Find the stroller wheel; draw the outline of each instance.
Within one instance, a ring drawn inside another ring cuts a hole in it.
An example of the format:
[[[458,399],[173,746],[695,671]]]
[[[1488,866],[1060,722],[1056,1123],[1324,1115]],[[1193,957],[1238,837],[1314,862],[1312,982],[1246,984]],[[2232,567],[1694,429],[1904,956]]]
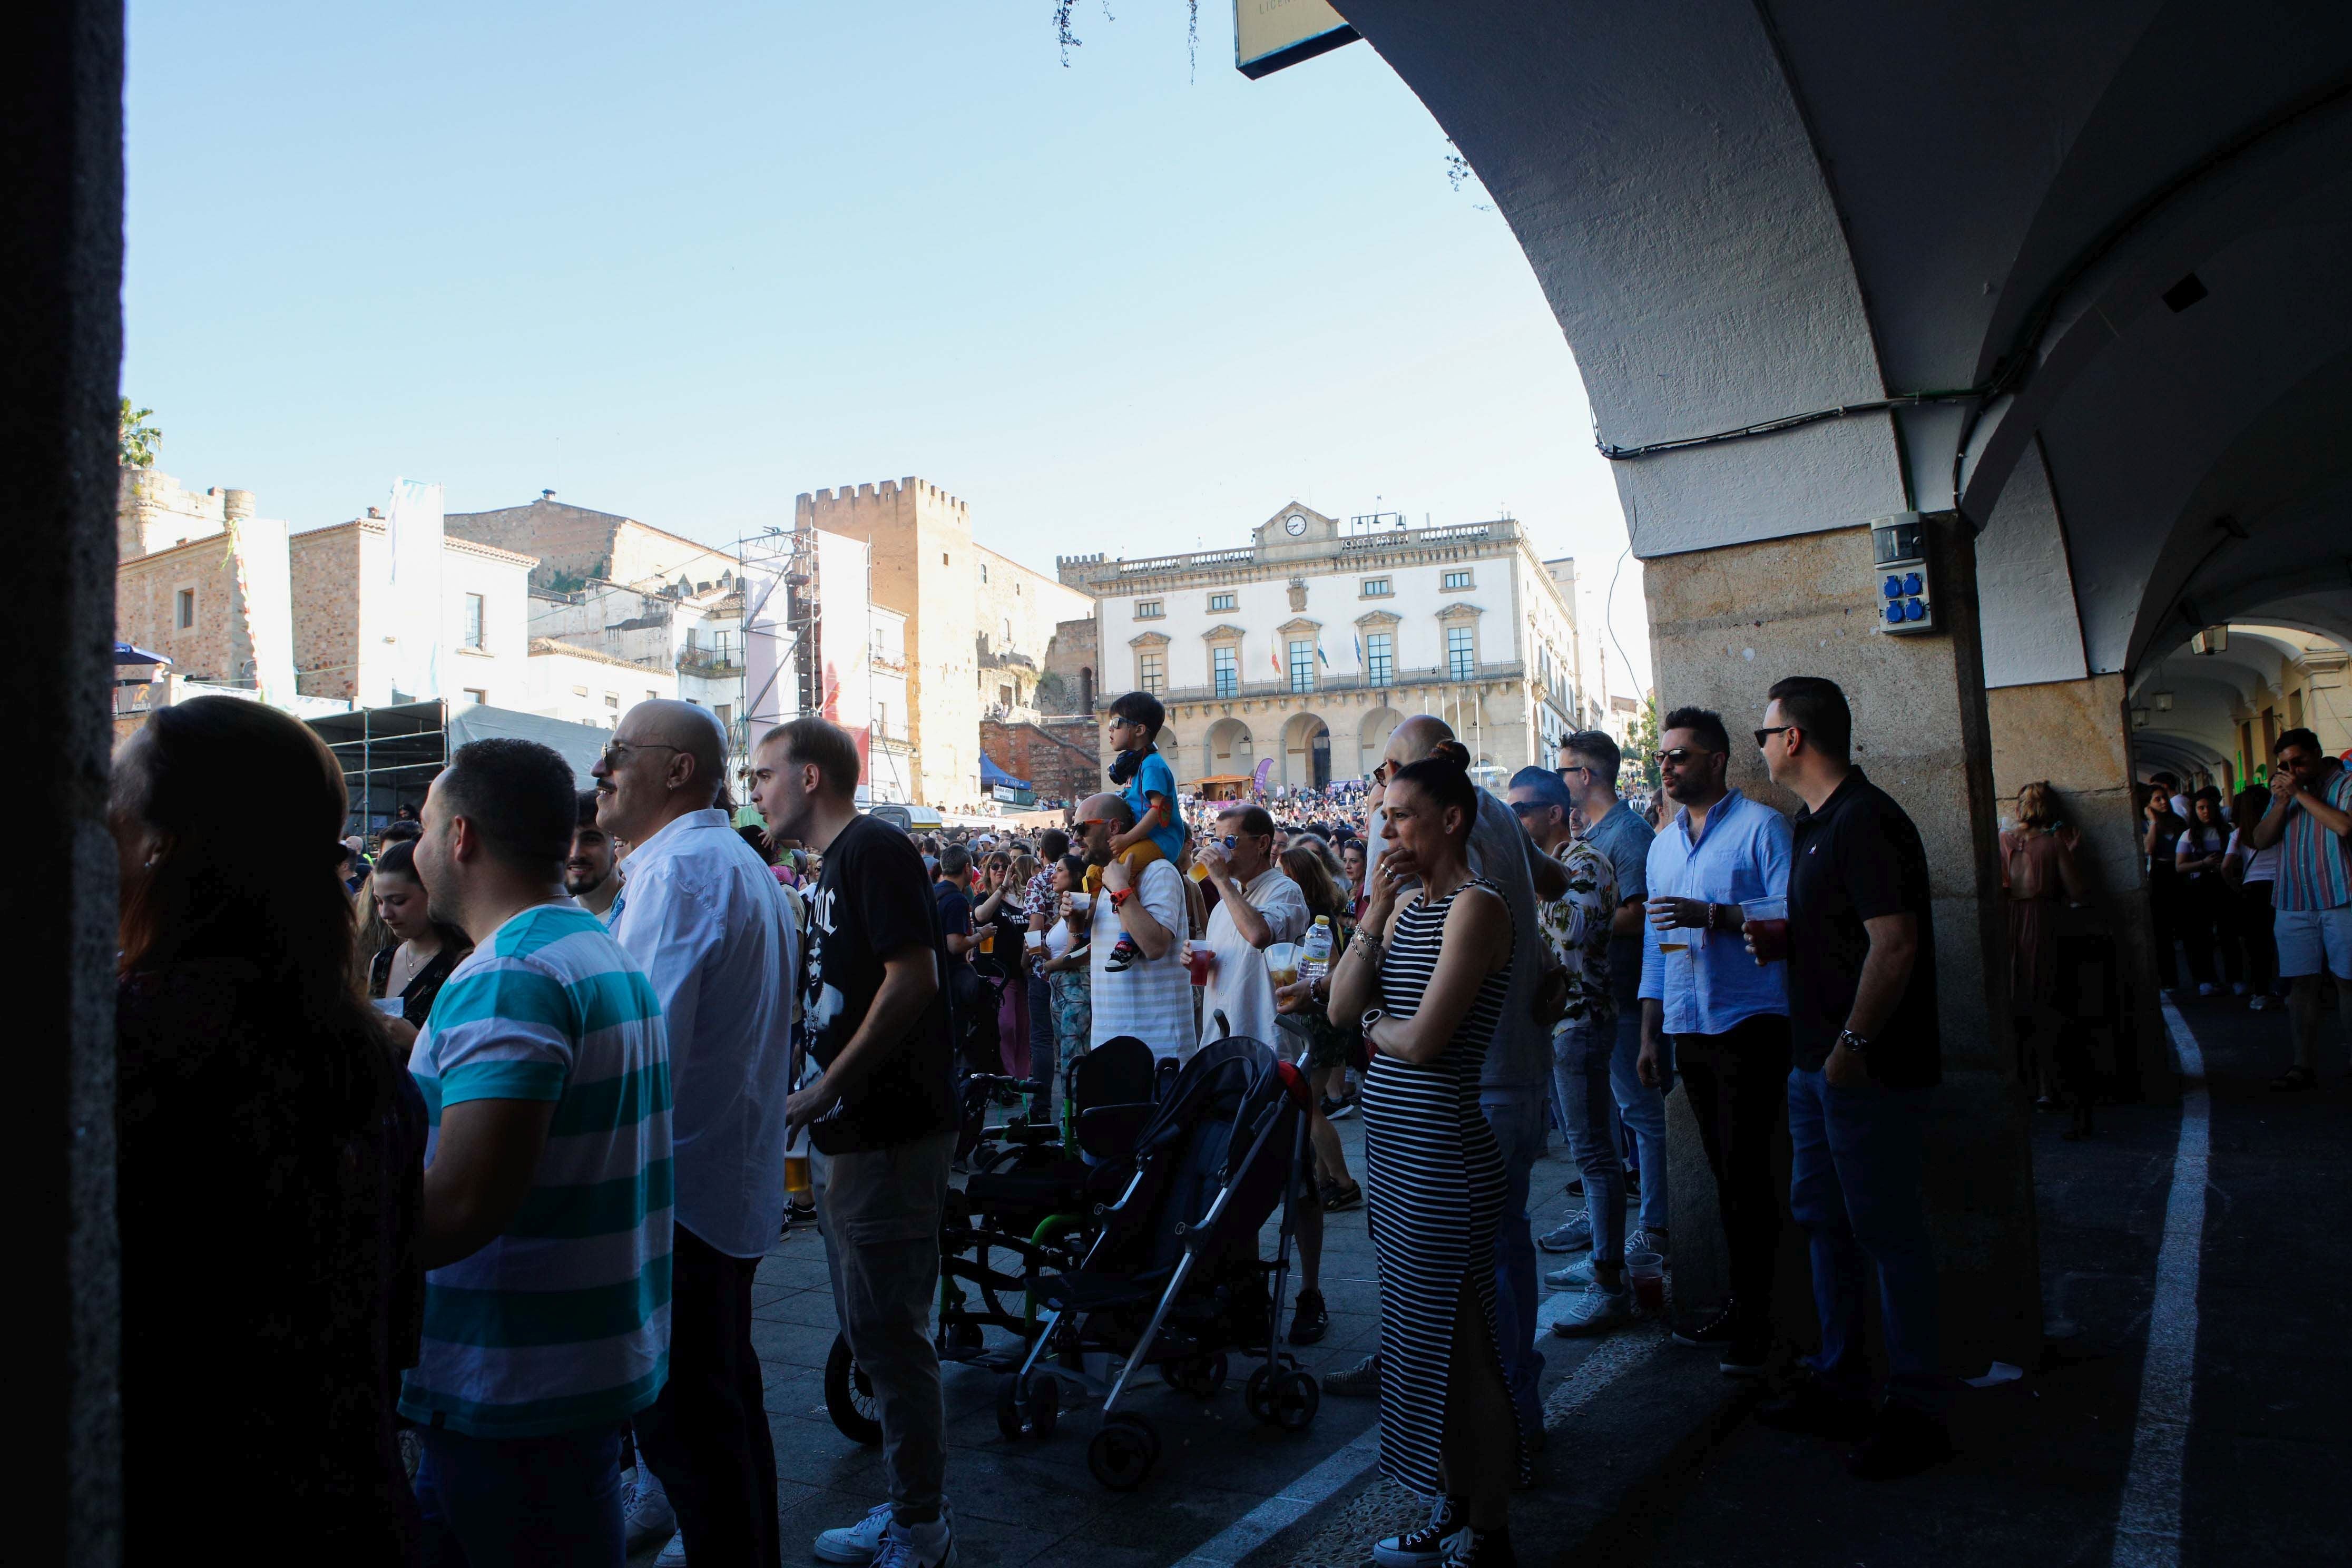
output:
[[[1250,1373],[1244,1386],[1244,1405],[1250,1415],[1263,1425],[1274,1425],[1276,1419],[1271,1387],[1274,1368],[1261,1364]]]
[[[1051,1436],[1056,1426],[1058,1415],[1058,1389],[1055,1381],[1048,1375],[1029,1379],[1026,1410],[1023,1410],[1020,1398],[1020,1375],[1016,1373],[1008,1375],[1000,1385],[997,1412],[999,1429],[1007,1441],[1016,1441],[1025,1436],[1044,1439]]]
[[[1222,1389],[1227,1378],[1229,1366],[1225,1352],[1218,1352],[1190,1358],[1181,1368],[1181,1389],[1196,1398],[1205,1400],[1215,1396]]]
[[[1319,1408],[1319,1386],[1313,1375],[1300,1369],[1293,1368],[1278,1373],[1272,1381],[1272,1405],[1274,1423],[1285,1430],[1293,1432],[1303,1431],[1312,1423]]]
[[[1160,1439],[1150,1426],[1139,1416],[1123,1412],[1108,1416],[1088,1445],[1088,1468],[1100,1483],[1115,1490],[1132,1490],[1148,1478],[1160,1453]]]
[[[983,1347],[984,1341],[981,1326],[977,1323],[960,1319],[941,1321],[938,1331],[938,1351],[943,1359],[965,1359],[979,1352]]]
[[[824,1384],[828,1414],[838,1430],[856,1443],[869,1446],[880,1443],[883,1432],[878,1417],[878,1404],[867,1374],[856,1363],[845,1337],[837,1335],[828,1357]]]

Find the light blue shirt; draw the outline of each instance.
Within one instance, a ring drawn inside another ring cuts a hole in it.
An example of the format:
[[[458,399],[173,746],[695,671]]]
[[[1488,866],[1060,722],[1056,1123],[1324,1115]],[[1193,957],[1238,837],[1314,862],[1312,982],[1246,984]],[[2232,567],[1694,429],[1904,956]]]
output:
[[[1792,850],[1792,831],[1782,815],[1733,789],[1707,813],[1702,837],[1693,843],[1686,809],[1659,829],[1646,858],[1646,877],[1650,898],[1703,898],[1716,904],[1737,905],[1750,900],[1787,895]],[[1759,966],[1738,937],[1717,931],[1681,952],[1662,952],[1659,930],[1644,921],[1640,998],[1663,1002],[1664,1031],[1671,1034],[1722,1035],[1753,1016],[1788,1015],[1786,961]],[[1678,931],[1675,935],[1696,937],[1696,931]]]

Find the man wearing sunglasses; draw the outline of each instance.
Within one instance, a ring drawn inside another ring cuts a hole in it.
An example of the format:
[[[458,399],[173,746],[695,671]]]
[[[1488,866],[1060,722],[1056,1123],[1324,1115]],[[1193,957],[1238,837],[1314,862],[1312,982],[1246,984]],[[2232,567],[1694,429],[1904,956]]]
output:
[[[1667,714],[1657,755],[1665,797],[1679,811],[1661,823],[1644,866],[1649,895],[1642,970],[1643,1042],[1637,1066],[1643,1083],[1660,1087],[1668,1047],[1686,1088],[1715,1183],[1728,1256],[1731,1299],[1723,1308],[1676,1332],[1677,1342],[1715,1351],[1726,1375],[1761,1376],[1771,1342],[1770,1308],[1778,1244],[1780,1198],[1774,1177],[1772,1145],[1785,1110],[1791,1051],[1785,962],[1759,964],[1740,947],[1744,902],[1788,894],[1791,829],[1779,812],[1727,785],[1729,737],[1718,714],[1689,706]]]
[[[1559,749],[1559,772],[1586,825],[1586,839],[1609,860],[1614,873],[1618,905],[1610,923],[1609,983],[1615,1009],[1609,1074],[1612,1097],[1636,1148],[1640,1176],[1640,1230],[1626,1238],[1626,1249],[1666,1253],[1669,1249],[1669,1183],[1666,1166],[1664,1093],[1673,1087],[1671,1044],[1663,1041],[1657,1085],[1644,1084],[1637,1072],[1643,1029],[1640,994],[1643,912],[1647,898],[1647,856],[1656,833],[1618,794],[1616,786],[1623,757],[1616,742],[1605,732],[1587,730],[1566,736]],[[1574,1251],[1591,1244],[1591,1231],[1582,1214],[1538,1242],[1549,1251]]]
[[[670,1379],[655,1405],[636,1418],[637,1441],[662,1489],[642,1484],[630,1508],[636,1528],[653,1531],[674,1511],[684,1550],[701,1561],[773,1564],[780,1560],[772,1437],[764,1407],[761,1365],[750,1334],[751,1278],[783,1224],[785,1116],[800,937],[772,876],[719,807],[726,773],[727,736],[711,713],[691,703],[653,700],[629,709],[595,767],[599,826],[632,845],[612,935],[645,971],[660,1002],[670,1042],[675,1228],[670,1309]]]

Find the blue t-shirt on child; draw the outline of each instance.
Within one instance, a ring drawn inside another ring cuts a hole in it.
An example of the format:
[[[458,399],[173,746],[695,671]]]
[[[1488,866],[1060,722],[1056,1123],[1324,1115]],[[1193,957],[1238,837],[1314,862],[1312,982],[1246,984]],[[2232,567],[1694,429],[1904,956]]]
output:
[[[1175,781],[1171,768],[1161,752],[1148,750],[1138,771],[1124,788],[1123,795],[1139,821],[1151,805],[1151,795],[1160,796],[1167,822],[1150,835],[1167,860],[1173,864],[1181,854],[1185,835],[1179,812]]]

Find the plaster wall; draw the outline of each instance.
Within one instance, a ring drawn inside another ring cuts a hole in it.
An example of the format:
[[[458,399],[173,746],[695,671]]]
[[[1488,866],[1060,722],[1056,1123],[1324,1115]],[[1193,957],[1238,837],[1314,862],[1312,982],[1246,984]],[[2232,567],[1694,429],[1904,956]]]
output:
[[[641,700],[678,697],[678,679],[672,671],[654,669],[550,638],[531,638],[522,684],[515,701],[492,704],[577,723],[608,729],[614,727],[623,714]]]
[[[2064,532],[2038,441],[2012,474],[1977,543],[1979,605],[1988,686],[1998,688],[2047,681],[2080,679],[2088,674]]]
[[[1929,862],[1945,1083],[1937,1096],[1929,1136],[1929,1194],[1947,1300],[1947,1363],[1981,1366],[1988,1354],[2012,1361],[2039,1348],[2041,1326],[2025,1103],[2009,1067],[2004,916],[1999,890],[1990,739],[1983,693],[1970,539],[1946,521],[1936,537],[1945,631],[1918,637],[1883,636],[1868,608],[1875,580],[1867,528],[1845,528],[1653,560],[1644,570],[1661,710],[1691,704],[1719,711],[1735,738],[1732,782],[1784,811],[1798,803],[1769,784],[1746,732],[1759,720],[1772,681],[1792,673],[1828,676],[1845,690],[1854,713],[1854,761],[1903,805],[1921,833]],[[1685,1247],[1719,1247],[1709,1179],[1686,1124],[1674,1173],[1677,1269],[1685,1268]],[[1812,1331],[1801,1320],[1786,1325],[1801,1340]],[[1676,1094],[1677,1119],[1689,1115],[1684,1095]]]

